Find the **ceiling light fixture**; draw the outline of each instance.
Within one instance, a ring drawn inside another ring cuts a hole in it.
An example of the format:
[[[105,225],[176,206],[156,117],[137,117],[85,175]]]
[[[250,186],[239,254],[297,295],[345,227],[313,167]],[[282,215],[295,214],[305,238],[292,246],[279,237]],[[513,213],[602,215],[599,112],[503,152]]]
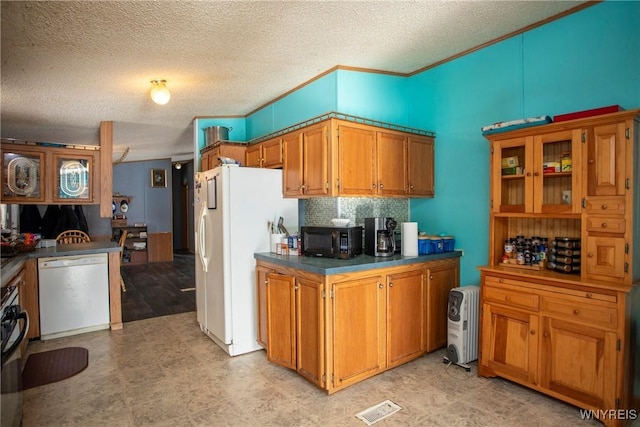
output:
[[[160,105],[164,105],[168,103],[170,99],[171,95],[169,91],[166,86],[166,80],[161,80],[151,80],[152,88],[150,94],[151,97],[154,102]]]

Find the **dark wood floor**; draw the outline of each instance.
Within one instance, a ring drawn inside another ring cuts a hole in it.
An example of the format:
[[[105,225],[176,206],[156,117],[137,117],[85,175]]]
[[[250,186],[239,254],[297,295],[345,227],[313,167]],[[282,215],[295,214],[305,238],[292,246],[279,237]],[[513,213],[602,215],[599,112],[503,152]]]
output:
[[[175,253],[173,262],[159,262],[139,264],[123,264],[121,270],[127,291],[122,294],[122,309],[123,321],[126,322],[186,312],[195,311],[195,260],[193,254]]]

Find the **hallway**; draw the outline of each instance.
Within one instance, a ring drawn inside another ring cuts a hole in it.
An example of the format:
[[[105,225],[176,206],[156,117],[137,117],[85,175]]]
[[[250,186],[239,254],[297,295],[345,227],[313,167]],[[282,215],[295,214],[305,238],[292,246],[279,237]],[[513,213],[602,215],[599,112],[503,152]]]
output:
[[[174,260],[170,262],[159,262],[139,264],[122,264],[121,271],[127,291],[122,294],[122,308],[123,322],[128,322],[166,315],[195,311],[195,267],[194,254],[183,253],[174,253]]]

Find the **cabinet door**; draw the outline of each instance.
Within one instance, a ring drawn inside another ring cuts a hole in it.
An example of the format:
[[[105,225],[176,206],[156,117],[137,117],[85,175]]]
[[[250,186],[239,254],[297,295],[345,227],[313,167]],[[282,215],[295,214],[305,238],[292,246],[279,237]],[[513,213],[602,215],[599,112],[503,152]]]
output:
[[[403,135],[395,134],[384,132],[377,132],[376,154],[377,174],[377,187],[379,195],[398,196],[402,196],[406,194],[407,180],[407,154],[406,147],[407,137]]]
[[[482,341],[481,346],[482,350],[479,370],[481,375],[489,374],[493,375],[498,374],[506,378],[532,384],[537,384],[538,326],[538,317],[532,314],[484,303],[483,307],[482,322]]]
[[[356,280],[337,283],[332,286],[333,302],[332,318],[333,332],[333,386],[337,388],[346,386],[373,375],[384,368],[385,360],[385,303],[386,295],[380,275]]]
[[[283,195],[286,197],[300,197],[303,193],[303,156],[302,133],[287,134],[283,138],[283,148],[284,152],[283,167]]]
[[[291,369],[296,369],[296,350],[295,327],[295,277],[272,273],[267,275],[267,320],[268,326],[267,349],[267,360]]]
[[[219,147],[216,147],[208,152],[208,156],[207,169],[205,170],[210,170],[215,168],[216,167],[220,164],[219,158],[221,154],[221,151]]]
[[[587,406],[603,409],[615,408],[616,386],[616,344],[617,338],[614,332],[601,330],[570,322],[549,318],[543,318],[543,335],[541,339],[541,386],[547,389],[568,397]]]
[[[353,195],[366,196],[372,196],[377,194],[376,164],[375,154],[376,150],[376,134],[375,130],[347,125],[338,125],[338,168],[339,194],[343,196]]]
[[[434,142],[432,138],[421,138],[409,135],[407,145],[407,160],[408,185],[407,193],[410,196],[427,197],[433,197],[435,193],[434,178]]]
[[[586,252],[585,265],[586,273],[589,277],[598,278],[605,280],[619,280],[625,278],[625,239],[622,237],[597,237],[588,235],[586,239]]]
[[[533,185],[534,186],[533,213],[581,213],[582,185],[582,176],[580,172],[581,158],[581,130],[569,130],[538,135],[534,137]],[[564,170],[562,166],[563,158],[565,163]]]
[[[323,283],[300,278],[297,278],[296,303],[297,314],[296,318],[297,360],[297,369],[298,373],[313,383],[320,387],[324,386],[322,379],[324,372],[324,316],[322,292],[324,288]]]
[[[60,153],[53,153],[54,176],[53,180],[54,188],[52,200],[55,202],[69,202],[80,203],[84,202],[89,203],[93,201],[93,180],[94,156],[90,154]]]
[[[387,367],[396,366],[418,357],[424,353],[424,270],[420,269],[387,276],[387,314],[386,318],[387,330],[387,342],[386,357]]]
[[[425,327],[426,335],[426,346],[425,351],[430,352],[447,345],[448,321],[448,305],[449,291],[453,288],[459,286],[459,274],[458,261],[453,264],[443,268],[427,269],[427,276],[426,303],[426,323]]]
[[[268,168],[278,168],[283,166],[282,138],[277,138],[272,140],[266,141],[262,143],[263,147],[263,167]]]
[[[262,167],[262,144],[255,144],[248,147],[245,152],[245,165],[248,167]]]
[[[491,166],[491,203],[493,212],[520,213],[533,212],[533,174],[531,169],[533,164],[533,136],[493,141],[492,145]],[[503,168],[503,160],[505,165],[516,165]]]
[[[328,125],[323,125],[312,129],[307,130],[302,133],[303,154],[303,193],[307,196],[325,196],[329,194],[329,184],[328,180],[329,168],[328,133]]]
[[[625,122],[615,124],[598,126],[586,131],[587,147],[586,163],[587,177],[587,196],[604,196],[625,195]]]
[[[209,152],[205,152],[207,153],[201,153],[200,162],[200,171],[204,171],[208,170],[209,154]]]
[[[258,332],[257,341],[263,348],[267,349],[268,343],[268,326],[267,303],[267,292],[268,274],[273,273],[273,270],[260,266],[256,266],[256,293],[257,301],[256,301],[258,325]]]
[[[16,149],[10,145],[2,145],[2,152],[3,165],[2,170],[2,199],[3,203],[43,202],[45,199],[45,181],[44,176],[45,156],[43,152],[39,152],[21,149]]]

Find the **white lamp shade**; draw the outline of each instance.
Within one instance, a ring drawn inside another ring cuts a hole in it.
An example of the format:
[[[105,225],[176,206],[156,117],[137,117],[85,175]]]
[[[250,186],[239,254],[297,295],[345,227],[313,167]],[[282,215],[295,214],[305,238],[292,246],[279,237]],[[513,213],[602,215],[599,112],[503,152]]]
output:
[[[170,99],[171,95],[169,91],[166,87],[166,81],[162,80],[153,80],[152,82],[153,86],[150,93],[152,100],[156,103],[160,105],[164,105],[168,103]]]

